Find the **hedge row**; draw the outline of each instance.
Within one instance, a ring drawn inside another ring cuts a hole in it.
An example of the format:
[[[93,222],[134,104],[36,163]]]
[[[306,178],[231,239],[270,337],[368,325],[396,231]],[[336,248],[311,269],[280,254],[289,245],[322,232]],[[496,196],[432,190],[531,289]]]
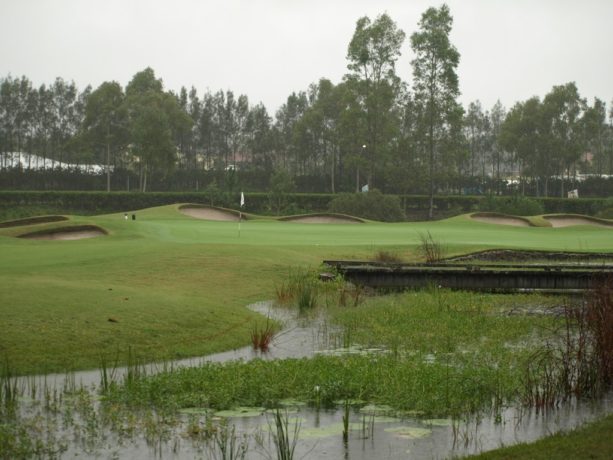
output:
[[[123,212],[176,203],[200,203],[238,209],[240,201],[240,193],[212,192],[110,192],[40,191],[0,191],[0,219],[30,216],[32,212],[45,213],[67,213],[89,215],[116,212]],[[531,198],[542,204],[545,213],[570,213],[594,215],[611,205],[611,200],[595,199]],[[329,211],[331,201],[340,195],[293,193],[287,195],[287,205],[280,214],[292,214]],[[480,210],[480,203],[486,198],[481,196],[436,196],[434,202],[438,217],[442,217]],[[401,209],[411,219],[424,217],[429,205],[429,197],[423,195],[399,196]],[[245,194],[245,211],[264,215],[273,213],[269,194],[254,192]],[[495,197],[488,200],[499,199]]]

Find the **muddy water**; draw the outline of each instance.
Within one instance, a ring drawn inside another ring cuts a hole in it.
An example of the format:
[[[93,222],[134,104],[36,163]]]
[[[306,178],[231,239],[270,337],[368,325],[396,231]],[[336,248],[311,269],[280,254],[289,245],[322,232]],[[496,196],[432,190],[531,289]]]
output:
[[[290,433],[296,428],[298,440],[294,458],[363,460],[370,459],[434,459],[466,455],[520,442],[529,442],[558,431],[571,429],[586,422],[613,412],[613,393],[593,403],[573,401],[557,409],[539,413],[508,408],[497,414],[487,414],[468,420],[427,420],[419,418],[397,418],[379,410],[372,412],[357,407],[350,410],[348,441],[343,443],[342,430],[343,409],[323,410],[299,405],[289,408],[286,415]],[[196,414],[188,415],[181,414],[170,420],[162,419],[154,412],[124,413],[114,419],[106,414],[94,395],[100,380],[100,372],[96,370],[75,373],[68,376],[58,374],[22,379],[20,383],[25,389],[37,381],[40,401],[23,399],[22,416],[38,420],[40,413],[44,419],[39,425],[50,427],[55,440],[47,441],[63,448],[62,458],[126,458],[134,459],[165,458],[181,459],[204,458],[222,458],[219,446],[214,440],[207,440],[193,427],[203,427],[207,421],[205,415]],[[271,307],[270,302],[262,302],[248,307],[285,324],[283,331],[276,336],[267,353],[255,352],[251,346],[228,352],[167,363],[144,366],[149,375],[171,367],[197,366],[206,361],[221,362],[238,359],[276,359],[311,356],[318,351],[330,348],[329,337],[334,335],[323,318],[301,321],[293,311]],[[270,434],[274,429],[273,414],[256,412],[249,417],[228,417],[228,424],[235,426],[236,442],[248,445],[246,459],[276,458],[275,447]],[[42,404],[44,389],[61,389],[84,387],[90,391],[87,402],[63,400],[60,410],[46,410]],[[127,372],[126,367],[115,370],[115,380],[120,381]]]

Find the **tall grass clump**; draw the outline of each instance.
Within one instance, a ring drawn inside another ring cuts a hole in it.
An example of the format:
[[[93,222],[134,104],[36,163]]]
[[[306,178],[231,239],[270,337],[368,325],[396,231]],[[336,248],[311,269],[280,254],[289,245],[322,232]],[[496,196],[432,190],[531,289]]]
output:
[[[435,240],[429,231],[417,233],[420,241],[419,250],[427,263],[435,263],[441,261],[444,257],[446,251],[442,244],[437,240]]]
[[[210,458],[217,460],[240,460],[244,459],[248,450],[249,443],[246,437],[241,437],[237,434],[235,425],[229,425],[227,421],[224,420],[213,433],[213,444],[211,445],[209,450]]]
[[[260,326],[259,323],[255,323],[251,333],[251,339],[254,350],[259,350],[263,352],[268,351],[270,344],[274,337],[276,331],[274,326],[268,317],[264,326]]]
[[[13,413],[16,407],[17,401],[19,394],[17,382],[17,378],[13,374],[7,358],[0,369],[0,415],[3,417]]]
[[[300,424],[299,420],[294,422],[293,429],[290,425],[288,413],[283,413],[278,409],[276,409],[273,416],[274,422],[274,427],[272,430],[272,439],[275,446],[277,460],[293,460],[295,449],[299,438]]]
[[[613,288],[612,279],[595,284],[594,288],[578,306],[566,306],[563,315],[564,322],[557,335],[530,355],[525,365],[524,376],[524,404],[537,407],[551,407],[571,397],[596,397],[613,385]]]
[[[292,305],[297,306],[300,312],[305,312],[313,309],[317,306],[319,293],[319,288],[321,283],[317,278],[316,273],[311,270],[299,268],[295,268],[289,270],[288,278],[276,287],[276,300],[278,304],[285,305]]]

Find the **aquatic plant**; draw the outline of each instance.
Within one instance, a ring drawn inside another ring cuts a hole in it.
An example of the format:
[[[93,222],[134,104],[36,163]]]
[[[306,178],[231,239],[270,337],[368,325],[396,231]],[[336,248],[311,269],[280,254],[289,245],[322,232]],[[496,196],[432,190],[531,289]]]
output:
[[[566,305],[563,311],[563,324],[552,339],[541,346],[529,356],[525,364],[523,384],[524,388],[523,397],[525,404],[538,407],[550,407],[572,396],[583,397],[595,397],[613,385],[613,290],[610,280],[596,284],[592,292],[587,295],[579,305]]]
[[[272,430],[272,439],[276,449],[277,460],[293,460],[295,450],[299,437],[300,427],[301,425],[299,420],[294,421],[293,428],[290,425],[289,418],[287,412],[283,413],[278,409],[274,411],[274,430]]]
[[[313,309],[317,306],[320,284],[314,271],[300,268],[293,268],[289,270],[288,278],[275,288],[276,292],[276,300],[278,304],[285,305],[294,305],[298,307],[299,311],[303,313]]]
[[[251,333],[251,339],[254,350],[259,350],[263,352],[268,351],[270,344],[274,337],[276,331],[274,325],[270,321],[268,317],[264,326],[260,327],[258,323],[255,323]]]
[[[213,433],[213,443],[209,449],[209,457],[218,460],[239,460],[244,459],[248,450],[249,442],[247,436],[239,436],[236,431],[236,426],[233,424],[229,424],[227,420],[223,419],[217,428]]]
[[[5,416],[14,412],[19,393],[18,388],[17,379],[14,375],[7,359],[5,359],[0,371],[0,417],[0,421]]]

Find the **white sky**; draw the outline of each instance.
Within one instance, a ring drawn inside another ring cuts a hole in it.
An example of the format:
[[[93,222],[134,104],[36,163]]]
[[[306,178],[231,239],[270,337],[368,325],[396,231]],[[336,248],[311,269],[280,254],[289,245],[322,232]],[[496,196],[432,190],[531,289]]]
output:
[[[200,96],[206,90],[230,89],[236,94],[246,94],[252,104],[262,101],[272,116],[292,91],[303,90],[323,76],[338,84],[347,71],[346,51],[358,18],[367,14],[371,19],[386,11],[407,36],[397,68],[399,76],[410,83],[412,54],[408,37],[416,30],[421,14],[430,6],[439,6],[443,3],[429,0],[65,0],[0,0],[0,77],[26,75],[36,85],[52,82],[57,76],[74,81],[81,90],[89,83],[95,88],[104,81],[115,80],[125,86],[134,74],[148,66],[152,67],[167,89],[178,91],[182,85],[197,87]],[[591,102],[598,96],[610,105],[613,98],[613,0],[448,0],[455,23],[450,38],[462,56],[458,70],[463,105],[478,98],[488,110],[499,98],[507,108],[534,95],[542,97],[555,85],[576,81],[580,94]]]

